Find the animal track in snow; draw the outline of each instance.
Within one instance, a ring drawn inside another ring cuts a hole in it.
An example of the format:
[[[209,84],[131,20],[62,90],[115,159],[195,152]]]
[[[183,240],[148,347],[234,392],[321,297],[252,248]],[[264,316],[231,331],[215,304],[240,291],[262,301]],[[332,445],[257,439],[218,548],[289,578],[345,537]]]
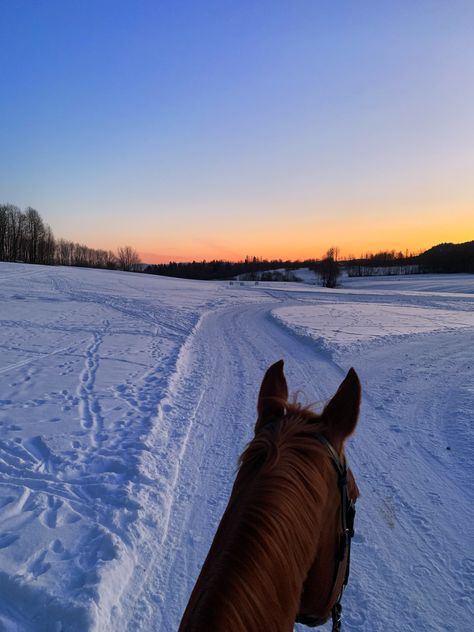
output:
[[[15,533],[11,532],[6,532],[0,535],[0,549],[6,548],[16,541],[19,537],[19,535]]]
[[[44,513],[42,517],[43,522],[48,528],[52,529],[56,528],[58,520],[58,511],[64,503],[61,500],[52,496],[48,496],[48,509]]]
[[[91,342],[87,348],[86,352],[84,368],[79,378],[80,382],[77,391],[81,426],[88,431],[94,430],[92,437],[94,444],[101,440],[98,434],[102,430],[104,421],[102,416],[101,407],[94,390],[97,372],[100,365],[99,352],[100,347],[103,341],[105,331],[96,331]]]
[[[48,551],[44,549],[44,551],[34,558],[32,562],[30,562],[27,568],[28,572],[32,574],[35,580],[41,575],[47,572],[51,568],[51,564],[44,561]]]

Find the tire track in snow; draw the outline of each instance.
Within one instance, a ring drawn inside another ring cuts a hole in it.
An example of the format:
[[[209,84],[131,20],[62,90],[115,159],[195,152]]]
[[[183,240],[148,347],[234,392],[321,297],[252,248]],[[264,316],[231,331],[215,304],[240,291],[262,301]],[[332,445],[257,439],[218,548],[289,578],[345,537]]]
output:
[[[238,457],[246,442],[251,438],[255,417],[256,397],[263,373],[270,363],[284,356],[291,389],[301,389],[312,401],[325,398],[334,391],[340,376],[340,369],[318,353],[316,347],[275,323],[270,314],[271,309],[280,304],[275,301],[222,309],[205,316],[183,353],[166,399],[162,403],[159,419],[160,425],[155,434],[158,478],[165,481],[160,499],[165,512],[156,515],[157,531],[155,549],[141,580],[135,579],[132,596],[125,600],[114,623],[114,630],[171,630],[175,629],[216,525],[225,506],[234,477]]]

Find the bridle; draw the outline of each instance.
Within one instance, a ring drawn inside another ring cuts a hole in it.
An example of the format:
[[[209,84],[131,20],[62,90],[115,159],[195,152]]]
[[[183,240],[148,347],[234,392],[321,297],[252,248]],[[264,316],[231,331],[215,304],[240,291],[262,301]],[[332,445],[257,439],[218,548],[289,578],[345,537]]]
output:
[[[350,570],[350,563],[351,541],[354,535],[355,503],[349,497],[347,479],[347,465],[345,461],[341,461],[336,451],[330,442],[323,435],[318,433],[314,437],[322,443],[327,450],[338,475],[338,485],[341,497],[341,524],[342,530],[336,555],[336,568],[332,588],[330,593],[329,604],[335,598],[337,599],[331,611],[332,619],[332,632],[340,632],[342,624],[342,608],[341,601],[344,589],[348,582]],[[311,615],[298,615],[295,621],[313,628],[325,622]],[[339,594],[337,592],[345,558],[346,562],[345,573]]]

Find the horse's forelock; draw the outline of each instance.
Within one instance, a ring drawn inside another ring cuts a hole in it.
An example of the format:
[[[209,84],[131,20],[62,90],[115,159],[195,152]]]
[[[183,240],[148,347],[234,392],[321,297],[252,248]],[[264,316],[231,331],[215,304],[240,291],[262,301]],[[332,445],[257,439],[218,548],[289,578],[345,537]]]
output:
[[[250,441],[240,458],[239,463],[240,467],[253,465],[257,470],[263,466],[275,465],[279,459],[281,448],[283,447],[296,449],[305,445],[310,436],[324,431],[324,419],[308,406],[303,406],[297,403],[285,403],[285,413],[282,417],[269,419],[266,423],[262,423],[254,438]],[[320,443],[315,440],[314,445],[315,449],[320,450]]]

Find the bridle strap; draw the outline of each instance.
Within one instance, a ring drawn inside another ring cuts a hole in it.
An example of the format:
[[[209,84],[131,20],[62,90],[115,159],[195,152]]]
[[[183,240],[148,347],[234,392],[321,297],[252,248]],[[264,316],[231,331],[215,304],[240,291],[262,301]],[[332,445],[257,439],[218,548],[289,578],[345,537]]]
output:
[[[350,560],[351,540],[354,534],[353,528],[355,511],[354,504],[350,501],[347,488],[347,467],[346,463],[341,461],[336,451],[332,445],[324,435],[317,433],[316,437],[326,448],[338,474],[338,484],[341,496],[341,516],[342,538],[338,552],[337,566],[329,601],[331,602],[335,596],[334,593],[338,584],[340,569],[342,561],[346,558],[346,569],[344,578],[340,592],[331,612],[332,616],[332,632],[340,632],[342,624],[342,608],[341,601],[344,589],[348,582],[350,567]]]
[[[332,620],[332,632],[340,632],[342,625],[342,606],[339,600],[333,607],[331,612]]]
[[[325,436],[319,433],[314,435],[316,439],[322,443],[326,448],[330,455],[335,466],[337,471],[338,471],[339,475],[343,475],[347,469],[345,463],[342,463],[336,450]]]

